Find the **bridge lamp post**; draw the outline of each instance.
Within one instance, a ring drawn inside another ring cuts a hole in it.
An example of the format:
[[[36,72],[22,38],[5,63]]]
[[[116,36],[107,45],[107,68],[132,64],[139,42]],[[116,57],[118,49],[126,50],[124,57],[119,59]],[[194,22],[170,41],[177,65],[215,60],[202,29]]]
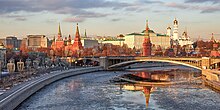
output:
[[[10,59],[9,62],[8,64],[7,62],[7,69],[9,73],[9,80],[12,80],[13,78],[13,77],[12,73],[14,73],[15,69],[14,59]],[[11,82],[13,86],[13,81],[11,81]]]
[[[13,73],[15,70],[15,68],[14,59],[10,59],[8,65],[7,63],[7,68],[9,73]]]
[[[37,59],[36,58],[33,62],[33,65],[35,69],[39,69],[38,68],[40,61]]]
[[[83,60],[83,64],[86,68],[86,58],[84,56]]]
[[[77,61],[75,61],[74,64],[75,66],[74,67],[76,68]]]
[[[19,72],[22,72],[24,68],[24,62],[21,61],[21,58],[19,62],[17,62],[17,67]]]
[[[1,71],[2,70],[2,61],[0,60],[0,74],[2,74],[2,71]],[[0,76],[2,76],[0,75]]]

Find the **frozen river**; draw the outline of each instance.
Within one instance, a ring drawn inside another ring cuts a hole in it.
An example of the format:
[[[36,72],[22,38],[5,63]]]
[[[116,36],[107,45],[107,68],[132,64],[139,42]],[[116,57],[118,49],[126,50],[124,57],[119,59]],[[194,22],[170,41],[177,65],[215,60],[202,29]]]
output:
[[[195,85],[187,84],[175,86],[156,87],[158,86],[147,87],[148,92],[145,87],[135,87],[135,90],[129,90],[124,87],[115,84],[109,81],[118,76],[125,74],[138,74],[143,71],[147,72],[157,70],[162,70],[171,69],[173,68],[165,68],[144,69],[137,71],[127,72],[129,71],[104,71],[85,74],[78,76],[70,77],[56,82],[40,90],[20,105],[21,106],[16,109],[21,110],[141,110],[145,109],[154,110],[191,110],[216,110],[220,108],[220,94],[209,89],[200,84]],[[151,77],[155,79],[166,80],[173,81],[173,79],[184,80],[188,80],[193,77],[197,77],[198,73],[186,68],[182,67],[177,67],[182,69],[175,70],[172,74],[166,73],[166,76],[162,73],[150,73]]]

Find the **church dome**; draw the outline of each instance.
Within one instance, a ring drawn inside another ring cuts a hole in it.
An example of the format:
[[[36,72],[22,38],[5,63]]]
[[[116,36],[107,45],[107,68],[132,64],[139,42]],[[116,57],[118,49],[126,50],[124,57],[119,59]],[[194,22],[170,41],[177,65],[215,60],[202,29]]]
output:
[[[176,19],[175,17],[174,24],[178,24],[178,21]]]
[[[184,31],[182,35],[184,36],[187,36],[187,33],[185,32]]]

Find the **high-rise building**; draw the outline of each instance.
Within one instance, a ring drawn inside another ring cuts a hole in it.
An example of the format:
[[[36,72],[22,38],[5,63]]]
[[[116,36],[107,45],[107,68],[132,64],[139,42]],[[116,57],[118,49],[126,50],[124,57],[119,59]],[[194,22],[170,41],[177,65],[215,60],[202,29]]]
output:
[[[48,39],[47,38],[45,35],[28,35],[27,38],[27,46],[29,49],[36,50],[38,48],[47,48]]]

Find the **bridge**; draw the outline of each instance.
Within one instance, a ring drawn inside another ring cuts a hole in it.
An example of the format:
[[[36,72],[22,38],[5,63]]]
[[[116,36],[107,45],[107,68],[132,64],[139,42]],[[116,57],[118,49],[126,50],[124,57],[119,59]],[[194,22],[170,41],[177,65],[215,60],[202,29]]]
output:
[[[122,68],[129,65],[137,63],[146,62],[163,62],[177,64],[186,66],[200,70],[205,69],[210,69],[219,68],[220,66],[220,59],[218,58],[211,58],[207,57],[197,58],[179,57],[141,57],[123,56],[118,56],[120,57],[115,56],[116,57],[112,56],[108,57],[100,57],[99,62],[100,60],[100,65],[104,67],[104,69],[108,70],[112,70]]]
[[[144,62],[164,62],[177,64],[182,65],[200,70],[202,71],[202,78],[203,78],[206,85],[210,86],[215,89],[220,90],[220,74],[219,70],[220,66],[220,58],[213,58],[207,57],[197,58],[179,57],[128,57],[124,56],[116,57],[110,56],[112,57],[100,57],[100,66],[104,67],[105,70],[116,70],[132,64]]]

